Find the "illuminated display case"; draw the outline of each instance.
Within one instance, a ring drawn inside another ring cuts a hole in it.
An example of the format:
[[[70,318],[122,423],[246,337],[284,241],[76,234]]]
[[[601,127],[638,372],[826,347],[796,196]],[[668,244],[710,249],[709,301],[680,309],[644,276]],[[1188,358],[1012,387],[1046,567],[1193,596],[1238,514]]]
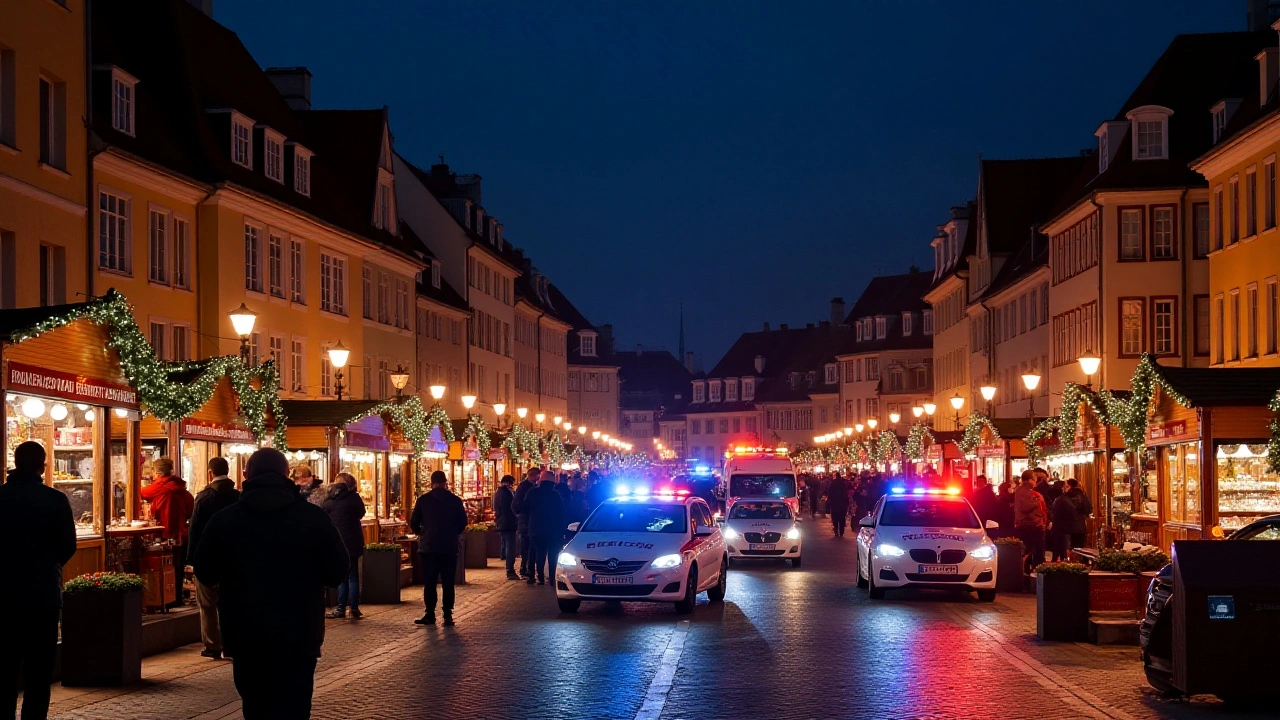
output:
[[[6,431],[6,468],[13,469],[13,451],[22,442],[33,441],[41,444],[49,455],[45,470],[46,482],[66,495],[70,503],[77,534],[81,537],[102,535],[102,514],[100,510],[102,478],[97,477],[97,457],[101,449],[95,441],[98,428],[106,412],[103,408],[29,395],[6,393],[5,411]]]
[[[1200,442],[1185,442],[1158,447],[1159,461],[1163,465],[1169,496],[1168,508],[1166,521],[1197,525],[1201,524]]]
[[[1218,488],[1218,502],[1219,524],[1228,531],[1245,525],[1264,516],[1280,513],[1280,476],[1268,469],[1266,444],[1220,444],[1215,447],[1216,473]]]

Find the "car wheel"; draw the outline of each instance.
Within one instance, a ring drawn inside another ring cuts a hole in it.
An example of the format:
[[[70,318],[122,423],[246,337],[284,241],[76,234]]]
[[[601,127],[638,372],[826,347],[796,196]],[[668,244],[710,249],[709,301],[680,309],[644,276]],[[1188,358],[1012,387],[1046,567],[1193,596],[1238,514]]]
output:
[[[581,604],[581,600],[577,599],[558,599],[559,610],[563,613],[577,613]]]
[[[863,576],[861,563],[860,554],[856,554],[856,583],[858,588],[866,588],[868,585],[867,581]]]
[[[800,557],[796,557],[791,560],[791,565],[793,569],[797,568],[801,568],[802,562]]]
[[[881,588],[877,588],[874,581],[874,570],[869,559],[868,561],[867,586],[869,599],[883,599],[885,596],[885,590]]]
[[[992,590],[978,590],[977,593],[978,600],[982,602],[993,602],[996,597],[996,592],[993,588]]]
[[[686,582],[686,588],[685,595],[683,599],[675,603],[675,609],[678,614],[688,614],[692,612],[696,603],[698,577],[696,564],[690,570]]]
[[[726,557],[722,564],[717,584],[707,591],[709,600],[716,602],[722,602],[725,597],[727,589],[727,579],[728,561]]]

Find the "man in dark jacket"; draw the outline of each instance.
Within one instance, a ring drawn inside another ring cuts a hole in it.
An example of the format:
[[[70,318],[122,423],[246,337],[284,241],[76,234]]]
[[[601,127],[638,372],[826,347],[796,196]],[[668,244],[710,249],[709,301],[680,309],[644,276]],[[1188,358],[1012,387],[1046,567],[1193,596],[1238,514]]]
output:
[[[462,500],[447,489],[447,478],[442,471],[434,471],[431,476],[431,490],[418,498],[410,518],[410,527],[418,535],[420,560],[423,575],[425,614],[415,624],[434,625],[437,600],[436,582],[441,585],[444,626],[454,625],[452,614],[455,597],[455,577],[458,559],[459,536],[465,531],[468,520]]]
[[[356,488],[356,478],[349,473],[339,473],[325,494],[325,498],[321,506],[331,519],[341,538],[348,557],[348,569],[346,577],[338,586],[337,604],[327,618],[345,618],[345,610],[349,606],[353,620],[363,616],[359,609],[360,577],[360,559],[364,553],[364,539],[361,522],[366,512],[366,507]]]
[[[566,526],[563,503],[553,481],[544,478],[529,495],[528,501],[529,515],[529,531],[533,552],[533,574],[525,581],[531,585],[536,583],[543,586],[549,574],[554,583],[554,565],[563,541],[563,536]]]
[[[561,473],[556,481],[555,486],[556,491],[560,494],[562,502],[567,505],[570,493],[572,492],[567,473]],[[555,474],[551,473],[552,478],[555,478]]]
[[[846,518],[849,507],[849,495],[846,481],[838,475],[830,483],[827,488],[827,509],[832,521],[834,537],[843,537],[845,532]]]
[[[528,496],[538,483],[540,472],[538,468],[530,468],[528,472],[526,478],[519,483],[514,491],[513,502],[513,510],[517,517],[517,531],[520,547],[521,560],[519,576],[528,579],[532,579],[532,551],[529,532],[528,517]]]
[[[1075,507],[1071,500],[1064,494],[1058,496],[1051,508],[1051,524],[1048,534],[1049,545],[1052,553],[1052,561],[1059,562],[1066,560],[1070,535],[1076,520],[1076,514]]]
[[[571,483],[572,488],[568,499],[565,505],[565,525],[584,522],[590,513],[585,486],[585,480],[579,477],[574,479]],[[572,537],[573,533],[569,533],[566,526],[565,539],[565,545]]]
[[[510,475],[504,475],[494,496],[493,504],[495,516],[495,528],[500,538],[500,556],[505,562],[507,580],[517,580],[521,577],[515,572],[516,540],[519,522],[513,508],[514,494],[512,487],[515,479]]]
[[[997,501],[986,475],[978,475],[976,481],[971,498],[973,508],[984,526],[988,520],[995,520],[999,523]]]
[[[1067,489],[1065,496],[1071,500],[1076,512],[1075,521],[1070,534],[1070,547],[1085,547],[1087,532],[1087,522],[1094,510],[1090,499],[1080,486],[1079,480],[1072,478],[1066,481]]]
[[[8,619],[7,627],[0,635],[0,717],[13,718],[16,712],[19,673],[24,679],[23,720],[35,720],[47,717],[50,698],[50,685],[57,649],[62,567],[76,552],[76,532],[69,500],[65,494],[43,484],[46,452],[39,443],[28,441],[14,449],[14,470],[9,472],[7,481],[0,489],[0,576],[4,585],[0,595],[0,615]]]
[[[188,562],[194,562],[195,550],[209,521],[217,512],[238,502],[241,494],[229,477],[229,463],[225,458],[215,457],[208,462],[209,483],[195,498],[191,519],[188,544],[189,552]],[[204,645],[202,656],[214,659],[222,659],[222,641],[219,625],[217,587],[205,585],[196,578],[196,598],[200,613],[202,641]]]
[[[246,479],[240,501],[218,512],[210,520],[196,549],[194,572],[201,583],[219,588],[219,606],[224,652],[233,659],[233,680],[242,700],[245,720],[309,717],[316,664],[324,639],[324,587],[336,587],[348,574],[348,556],[336,528],[322,509],[305,501],[288,475],[288,460],[276,449],[264,448],[253,453],[246,466]]]

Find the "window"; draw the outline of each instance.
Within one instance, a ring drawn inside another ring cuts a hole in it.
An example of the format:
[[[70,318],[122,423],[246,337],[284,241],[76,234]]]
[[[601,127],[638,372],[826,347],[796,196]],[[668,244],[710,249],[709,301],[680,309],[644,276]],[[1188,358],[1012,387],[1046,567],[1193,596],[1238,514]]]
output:
[[[296,337],[291,340],[289,363],[289,388],[292,393],[305,393],[304,367],[305,347],[305,341]]]
[[[1138,298],[1120,298],[1120,309],[1121,357],[1136,357],[1143,351],[1145,300]]]
[[[66,302],[66,255],[64,247],[41,244],[39,250],[40,302],[42,306],[60,305]]]
[[[596,335],[592,332],[580,332],[579,336],[580,340],[580,355],[584,357],[596,357]]]
[[[244,228],[245,244],[244,266],[245,270],[245,289],[250,291],[261,292],[263,288],[262,267],[262,229],[256,226],[246,224]]]
[[[264,129],[264,174],[271,179],[283,183],[284,178],[283,163],[283,136],[268,129]]]
[[[188,325],[174,324],[172,327],[172,360],[181,362],[186,361],[191,359],[189,347],[191,334],[191,329]]]
[[[347,315],[345,283],[346,259],[321,252],[321,295],[320,310],[342,315]]]
[[[401,279],[396,279],[395,295],[395,304],[393,320],[393,324],[397,327],[403,329],[409,329],[410,303],[410,298],[408,286],[408,281]],[[435,339],[440,339],[438,334]]]
[[[1164,119],[1156,120],[1141,120],[1136,123],[1136,159],[1160,159],[1164,157]]]
[[[1247,357],[1256,358],[1258,353],[1259,307],[1258,288],[1256,284],[1250,284],[1247,288],[1247,318],[1246,337]]]
[[[166,350],[168,342],[168,327],[165,323],[153,321],[149,323],[150,327],[150,341],[157,358],[169,360]]]
[[[912,333],[912,314],[909,312],[902,312],[902,333],[904,337],[910,336]]]
[[[839,374],[838,365],[832,363],[824,365],[824,380],[825,384],[836,384],[839,380]]]
[[[887,319],[883,317],[875,317],[876,337],[878,339],[882,339],[886,337],[887,333]]]
[[[1239,361],[1240,357],[1240,339],[1241,321],[1240,312],[1239,289],[1235,289],[1230,292],[1230,309],[1231,317],[1230,319],[1231,349],[1230,361]]]
[[[377,305],[378,321],[385,324],[390,324],[392,320],[392,294],[390,277],[388,273],[384,272],[378,272],[378,286]]]
[[[1209,206],[1205,203],[1195,203],[1192,208],[1194,240],[1194,258],[1205,258],[1210,251],[1210,225]]]
[[[1175,206],[1157,206],[1152,208],[1151,259],[1156,260],[1171,260],[1177,258],[1177,245],[1175,225]]]
[[[310,152],[295,144],[294,147],[294,190],[301,195],[310,196],[310,162],[312,155]]]
[[[755,377],[744,377],[742,380],[742,399],[745,401],[754,401],[754,391]]]
[[[902,392],[904,385],[904,372],[902,367],[894,366],[889,369],[888,374],[888,386],[887,390],[890,392]]]
[[[131,258],[129,236],[130,200],[102,189],[100,193],[99,212],[99,269],[131,274]]]
[[[1233,244],[1239,241],[1240,207],[1240,198],[1238,178],[1232,177],[1229,183],[1229,207],[1230,217],[1229,244]]]
[[[1224,298],[1220,293],[1215,299],[1214,327],[1215,329],[1215,363],[1221,363],[1225,362],[1225,321]]]
[[[134,102],[134,93],[137,80],[117,68],[113,68],[111,81],[112,121],[112,127],[116,130],[131,136],[134,135],[134,121],[135,117]]]
[[[273,334],[269,336],[268,344],[269,359],[273,360],[279,372],[284,373],[287,371],[286,358],[284,349],[285,345],[285,338],[281,335]],[[281,384],[287,387],[286,377],[281,377]]]
[[[732,432],[736,434],[741,432],[741,418],[736,417],[732,419]]]
[[[1158,356],[1177,355],[1177,297],[1173,298],[1152,298],[1153,352]]]
[[[382,180],[378,182],[374,223],[376,227],[389,231],[393,231],[392,198],[392,189],[391,182],[387,180]]]
[[[168,239],[167,235],[168,227],[168,213],[160,210],[150,210],[148,214],[149,218],[149,266],[148,279],[152,282],[163,284],[168,284]]]
[[[233,113],[231,125],[231,156],[234,163],[252,170],[252,122],[237,113]]]
[[[15,57],[12,51],[0,46],[0,144],[12,147],[16,146],[15,133],[15,86]]]
[[[1277,323],[1280,318],[1280,297],[1277,293],[1277,280],[1273,277],[1266,280],[1266,354],[1277,354]]]
[[[65,146],[66,128],[66,88],[65,83],[41,76],[39,80],[39,160],[42,164],[65,171],[66,167],[66,150]]]
[[[880,377],[878,357],[866,358],[866,381],[878,381]]]
[[[568,374],[567,383],[567,391],[578,392],[580,389],[580,374],[577,372],[572,372]],[[702,402],[701,395],[701,387],[695,387],[695,402]]]
[[[934,333],[933,320],[933,311],[928,309],[922,311],[922,331],[924,335],[930,336]]]
[[[1208,356],[1210,352],[1210,334],[1211,326],[1209,296],[1199,295],[1194,298],[1195,326],[1194,336],[1195,344],[1193,352],[1197,356]]]
[[[191,289],[191,251],[190,222],[185,218],[173,216],[171,220],[172,250],[172,284],[174,288]]]
[[[322,348],[321,357],[321,396],[330,396],[334,394],[333,381],[334,369],[328,356],[328,346]]]
[[[721,381],[717,380],[712,380],[710,383],[709,402],[720,402],[722,398],[722,395],[721,391],[722,387]]]
[[[290,270],[290,301],[301,304],[305,302],[304,289],[304,267],[303,242],[296,239],[291,239],[289,264]]]
[[[722,418],[718,420],[719,432],[721,434],[727,434],[729,430],[728,422],[728,418]]]
[[[362,269],[362,317],[366,319],[374,319],[374,314],[375,300],[373,284],[374,271],[370,266],[366,265]]]
[[[1273,157],[1264,164],[1264,184],[1263,188],[1264,198],[1264,229],[1272,229],[1276,227],[1276,198],[1277,188],[1276,165]]]
[[[1245,189],[1245,217],[1246,237],[1251,237],[1257,235],[1257,185],[1256,170],[1251,168],[1246,172]]]
[[[432,261],[430,270],[431,284],[433,288],[440,289],[441,287],[441,264],[438,262]]]
[[[1223,191],[1221,186],[1214,189],[1214,234],[1213,249],[1218,250],[1222,249],[1224,245],[1224,206]]]
[[[272,296],[281,298],[285,297],[284,284],[284,276],[285,272],[284,261],[284,238],[278,235],[270,234],[268,240],[268,281],[269,291]]]
[[[701,435],[701,421],[698,419],[692,419],[690,427],[690,435]]]
[[[738,399],[738,381],[735,379],[725,379],[725,399],[729,402],[736,402]]]
[[[1120,208],[1120,236],[1119,259],[1123,261],[1139,261],[1144,259],[1143,236],[1143,208]]]

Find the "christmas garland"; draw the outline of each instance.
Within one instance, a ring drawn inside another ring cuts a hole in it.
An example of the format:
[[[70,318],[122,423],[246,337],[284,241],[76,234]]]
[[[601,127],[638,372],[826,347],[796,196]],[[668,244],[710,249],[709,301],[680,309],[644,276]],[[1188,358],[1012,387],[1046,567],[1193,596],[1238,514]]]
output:
[[[1040,448],[1040,442],[1056,434],[1059,426],[1059,417],[1053,416],[1045,419],[1035,425],[1025,438],[1024,442],[1030,464],[1034,466],[1044,455]]]
[[[903,449],[894,432],[887,430],[883,430],[878,434],[873,455],[874,462],[878,465],[887,463],[901,456]]]
[[[469,418],[468,424],[464,432],[463,440],[465,441],[475,436],[477,443],[477,447],[479,451],[480,461],[487,461],[491,446],[491,440],[487,427],[482,419],[479,415],[472,413]]]
[[[564,445],[560,437],[558,432],[553,430],[548,435],[543,444],[543,448],[547,456],[548,462],[551,467],[558,469],[565,463],[567,456]]]
[[[985,427],[989,429],[997,441],[1002,439],[1000,434],[990,418],[978,413],[973,413],[966,424],[962,436],[957,445],[962,455],[968,456],[981,444],[982,430]]]
[[[502,446],[507,452],[509,457],[516,458],[526,454],[537,459],[540,454],[539,440],[536,433],[526,428],[517,421],[509,430]]]
[[[424,409],[420,397],[416,395],[411,395],[399,400],[391,400],[380,403],[346,421],[344,425],[354,423],[369,417],[377,415],[396,425],[413,446],[415,452],[424,452],[427,448],[432,429],[438,426],[442,428],[442,434],[449,443],[453,441],[453,431],[443,410],[438,404],[434,405],[429,415]],[[438,420],[443,416],[443,424]]]
[[[1268,464],[1272,472],[1280,472],[1280,419],[1274,418],[1270,421],[1271,437],[1268,443]],[[1267,407],[1274,413],[1280,413],[1280,392],[1277,392]]]
[[[433,404],[424,421],[427,427],[428,432],[428,436],[433,428],[439,427],[441,431],[442,436],[446,442],[453,442],[455,438],[451,422],[446,412],[438,402]]]
[[[929,444],[935,443],[936,439],[928,427],[922,424],[917,424],[912,426],[904,450],[909,459],[916,461],[920,461],[924,459],[925,439],[927,438]]]
[[[588,464],[588,460],[580,445],[573,450],[569,458],[568,463],[581,469],[586,469]]]

